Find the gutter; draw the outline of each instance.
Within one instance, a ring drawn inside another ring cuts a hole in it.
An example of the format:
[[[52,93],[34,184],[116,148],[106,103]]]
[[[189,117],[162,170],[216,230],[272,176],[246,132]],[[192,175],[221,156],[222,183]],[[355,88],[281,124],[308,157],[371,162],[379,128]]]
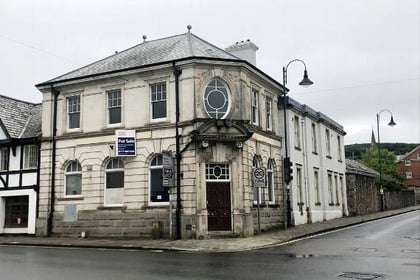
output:
[[[56,162],[56,144],[57,122],[57,101],[60,91],[56,90],[52,83],[50,86],[51,92],[54,96],[53,107],[53,112],[52,145],[52,150],[51,173],[51,187],[50,200],[50,204],[47,222],[47,236],[51,236],[53,227],[53,221],[55,209],[55,190]]]
[[[176,187],[177,191],[176,204],[176,230],[177,234],[176,238],[181,240],[181,193],[180,195],[181,187],[180,182],[181,178],[181,174],[180,165],[182,156],[180,150],[180,146],[179,123],[180,119],[179,98],[179,77],[183,71],[177,66],[176,66],[174,61],[173,65],[173,73],[175,77],[175,86],[176,108],[176,121],[175,125],[176,133],[176,164],[177,168],[176,175]]]

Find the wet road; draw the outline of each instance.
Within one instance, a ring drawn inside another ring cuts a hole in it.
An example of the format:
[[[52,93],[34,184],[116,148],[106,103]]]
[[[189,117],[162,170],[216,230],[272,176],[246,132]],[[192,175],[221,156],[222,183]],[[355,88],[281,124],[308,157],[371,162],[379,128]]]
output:
[[[259,279],[317,279],[321,280],[334,279],[381,279],[420,280],[420,211],[409,213],[369,223],[359,226],[302,240],[278,247],[262,250],[237,253],[218,253],[213,254],[178,252],[77,249],[46,248],[11,246],[0,246],[0,280],[7,280],[87,279],[91,280],[102,279]]]

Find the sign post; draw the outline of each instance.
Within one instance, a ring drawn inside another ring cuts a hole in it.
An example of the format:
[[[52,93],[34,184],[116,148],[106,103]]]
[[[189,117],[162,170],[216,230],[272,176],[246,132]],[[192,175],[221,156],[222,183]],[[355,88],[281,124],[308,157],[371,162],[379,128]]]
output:
[[[164,187],[168,187],[169,201],[169,234],[171,240],[172,238],[172,229],[173,225],[172,216],[172,209],[171,190],[174,185],[174,159],[171,152],[169,151],[162,151],[162,166],[163,164],[162,173],[162,184]]]
[[[254,168],[252,173],[253,175],[253,185],[257,190],[257,207],[258,227],[258,233],[261,233],[260,211],[260,203],[261,199],[260,194],[260,188],[262,188],[266,187],[266,172],[265,168],[259,167],[255,168]]]

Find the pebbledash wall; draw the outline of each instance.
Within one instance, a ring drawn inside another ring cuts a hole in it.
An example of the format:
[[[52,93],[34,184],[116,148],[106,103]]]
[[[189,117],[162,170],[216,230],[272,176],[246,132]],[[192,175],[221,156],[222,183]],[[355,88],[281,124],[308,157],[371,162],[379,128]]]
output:
[[[163,233],[167,236],[169,232],[169,203],[151,203],[150,198],[150,164],[153,157],[165,150],[175,151],[175,78],[170,67],[165,66],[160,69],[142,70],[135,74],[59,86],[58,103],[55,195],[52,234],[79,236],[83,232],[91,236],[143,236],[151,234],[153,223],[159,221],[163,226]],[[266,133],[263,119],[259,126],[249,126],[254,135],[239,148],[233,143],[221,141],[209,141],[209,147],[202,147],[199,142],[194,142],[183,154],[181,165],[182,178],[181,185],[182,210],[181,219],[182,238],[193,238],[212,235],[208,228],[208,213],[206,197],[206,163],[228,163],[230,170],[232,233],[244,236],[253,235],[256,230],[255,211],[251,174],[255,155],[259,155],[263,167],[270,159],[275,161],[274,180],[274,203],[263,203],[263,229],[280,226],[283,221],[280,214],[283,207],[281,193],[281,139],[276,128]],[[242,109],[250,104],[249,91],[258,84],[262,105],[266,96],[276,101],[275,86],[245,68],[237,68],[213,63],[198,66],[180,65],[183,71],[180,79],[181,101],[182,149],[191,141],[191,133],[203,124],[199,120],[208,118],[202,108],[202,94],[207,83],[214,78],[220,78],[227,83],[231,91],[232,105],[231,120],[249,120],[249,111]],[[43,140],[41,150],[40,191],[39,216],[37,222],[37,235],[47,234],[47,223],[51,210],[51,177],[53,97],[49,88],[43,88]],[[105,166],[115,155],[115,129],[125,129],[136,130],[137,155],[133,157],[121,157],[124,167],[123,204],[118,206],[104,206]],[[168,118],[160,122],[150,122],[149,84],[164,81],[167,85]],[[105,91],[114,88],[121,88],[123,93],[122,110],[122,126],[109,128],[106,123]],[[65,195],[65,169],[72,160],[81,164],[82,190],[81,195],[71,196]],[[67,129],[66,97],[81,95],[81,128],[75,132]],[[277,116],[273,114],[273,128],[278,124]],[[264,193],[263,202],[268,200],[268,193]],[[173,190],[172,202],[176,194]]]

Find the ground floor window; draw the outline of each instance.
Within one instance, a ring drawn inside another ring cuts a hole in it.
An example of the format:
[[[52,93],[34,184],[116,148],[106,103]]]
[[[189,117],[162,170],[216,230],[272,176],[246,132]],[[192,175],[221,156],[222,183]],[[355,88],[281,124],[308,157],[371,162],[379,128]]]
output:
[[[124,197],[124,166],[123,162],[119,159],[115,158],[108,162],[105,172],[106,174],[105,178],[105,182],[104,205],[107,206],[122,206]]]
[[[10,228],[16,228],[27,227],[28,225],[29,198],[29,196],[16,196],[12,197],[5,197],[5,227]]]
[[[154,204],[155,203],[165,203],[165,204],[169,202],[169,187],[163,186],[163,158],[161,154],[157,154],[152,160],[150,166],[150,203]]]

